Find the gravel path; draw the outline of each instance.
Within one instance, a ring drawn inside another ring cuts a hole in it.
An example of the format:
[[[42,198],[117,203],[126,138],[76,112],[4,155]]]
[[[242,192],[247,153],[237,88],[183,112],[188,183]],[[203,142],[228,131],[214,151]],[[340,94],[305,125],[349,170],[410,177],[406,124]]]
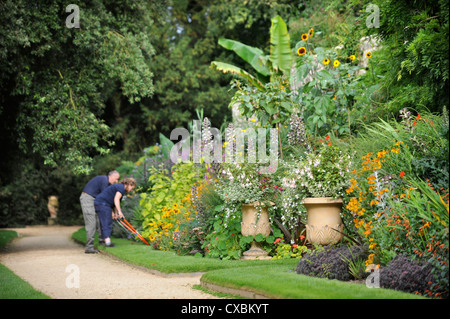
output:
[[[97,254],[84,254],[84,247],[74,242],[71,238],[71,234],[80,228],[80,226],[28,226],[30,227],[12,229],[20,235],[15,241],[0,252],[0,262],[29,283],[36,289],[55,299],[215,299],[215,297],[192,288],[194,284],[199,284],[201,275],[197,275],[178,277],[162,277],[124,263],[101,253]]]

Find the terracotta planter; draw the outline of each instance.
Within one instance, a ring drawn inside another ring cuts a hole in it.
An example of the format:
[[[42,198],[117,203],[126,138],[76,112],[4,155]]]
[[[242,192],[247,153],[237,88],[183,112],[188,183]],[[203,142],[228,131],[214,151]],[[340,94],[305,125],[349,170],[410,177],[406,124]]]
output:
[[[270,224],[267,207],[262,207],[260,213],[258,210],[258,202],[247,204],[242,204],[242,213],[241,232],[243,236],[255,236],[260,233],[267,237],[270,233]],[[268,252],[261,248],[259,243],[253,241],[251,245],[250,249],[243,253],[243,257],[240,259],[272,259],[268,256]]]
[[[307,211],[308,219],[307,226],[306,224],[307,239],[310,243],[315,244],[326,245],[339,242],[343,236],[342,232],[344,227],[340,215],[343,203],[343,199],[334,199],[330,197],[324,197],[320,198],[306,198],[303,203]]]

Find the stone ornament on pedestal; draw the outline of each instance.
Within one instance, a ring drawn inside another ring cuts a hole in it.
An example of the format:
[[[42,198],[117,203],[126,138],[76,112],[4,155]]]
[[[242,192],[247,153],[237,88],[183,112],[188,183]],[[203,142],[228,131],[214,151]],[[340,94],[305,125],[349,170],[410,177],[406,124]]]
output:
[[[248,236],[250,235],[254,237],[258,234],[261,234],[265,236],[269,235],[271,230],[267,207],[263,206],[259,207],[259,202],[255,202],[248,204],[242,204],[242,213],[241,232],[243,236]],[[272,259],[268,256],[268,252],[261,248],[260,244],[253,240],[250,249],[244,252],[242,259]]]
[[[59,203],[58,205],[58,197],[53,195],[48,197],[48,208],[50,215],[50,216],[48,219],[48,224],[50,225],[54,225],[57,217]]]
[[[340,215],[343,203],[343,199],[334,199],[330,197],[322,197],[320,198],[306,198],[303,203],[307,211],[308,221],[306,226],[307,238],[308,241],[313,244],[326,245],[339,242],[343,237],[343,231],[344,227]]]

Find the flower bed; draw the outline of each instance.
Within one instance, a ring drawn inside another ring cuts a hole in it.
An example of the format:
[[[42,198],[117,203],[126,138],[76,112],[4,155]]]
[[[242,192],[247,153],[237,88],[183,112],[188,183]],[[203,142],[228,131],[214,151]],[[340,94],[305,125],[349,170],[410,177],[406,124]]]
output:
[[[141,191],[141,202],[135,220],[142,224],[143,235],[151,241],[155,249],[171,250],[204,258],[239,259],[254,240],[275,259],[299,258],[297,272],[310,275],[345,280],[366,278],[370,270],[379,269],[383,286],[437,298],[448,297],[448,285],[449,169],[448,114],[445,107],[440,115],[428,113],[414,114],[412,110],[403,109],[388,121],[380,119],[376,122],[354,125],[350,116],[359,111],[354,107],[358,92],[365,94],[367,81],[375,80],[371,62],[377,55],[372,52],[346,54],[314,46],[315,31],[308,32],[292,49],[285,39],[289,36],[278,16],[276,21],[281,30],[272,25],[271,34],[277,33],[279,42],[271,43],[289,53],[284,56],[263,56],[260,50],[250,50],[248,46],[238,46],[249,53],[247,57],[258,58],[273,63],[263,70],[271,79],[263,83],[248,73],[238,72],[247,82],[234,81],[232,86],[238,90],[232,102],[238,104],[242,115],[253,118],[247,123],[250,129],[267,128],[275,130],[279,148],[275,164],[263,172],[259,163],[230,161],[225,163],[177,163],[169,170],[151,168],[148,188]],[[344,239],[333,246],[317,247],[305,240],[306,213],[302,201],[311,196],[342,198],[344,203],[341,215]],[[241,204],[258,202],[269,208],[271,231],[270,235],[245,236],[241,234]],[[283,68],[284,62],[293,60],[289,52],[297,52],[294,81],[290,83],[290,69]],[[210,129],[205,119],[201,149],[211,149]],[[358,56],[367,60],[372,72],[364,78],[358,64]],[[228,137],[222,148],[236,150],[235,139]],[[253,143],[248,142],[240,148],[256,155]],[[215,62],[223,71],[239,69]],[[225,39],[220,42],[225,46],[237,42]],[[314,62],[323,61],[319,68]],[[313,78],[305,81],[308,74]]]

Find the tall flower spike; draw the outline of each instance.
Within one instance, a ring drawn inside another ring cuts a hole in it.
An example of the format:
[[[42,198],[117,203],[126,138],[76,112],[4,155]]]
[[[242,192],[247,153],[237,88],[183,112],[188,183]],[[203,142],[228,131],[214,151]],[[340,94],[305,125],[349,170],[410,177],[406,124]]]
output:
[[[290,124],[290,130],[288,134],[288,141],[290,145],[294,146],[296,145],[305,147],[309,152],[310,150],[310,146],[307,140],[306,132],[304,124],[303,118],[298,116],[298,115],[294,113],[291,115]]]
[[[226,141],[226,161],[228,162],[232,162],[233,160],[234,155],[236,152],[235,130],[233,123],[229,123],[227,130],[226,128],[226,133],[225,137]]]
[[[448,130],[449,128],[449,114],[446,106],[444,105],[442,113],[443,123],[443,127]]]
[[[211,128],[211,124],[208,118],[206,116],[203,121],[202,133],[202,137],[203,151],[204,158],[211,159],[212,157],[213,145],[212,136],[210,128]]]

